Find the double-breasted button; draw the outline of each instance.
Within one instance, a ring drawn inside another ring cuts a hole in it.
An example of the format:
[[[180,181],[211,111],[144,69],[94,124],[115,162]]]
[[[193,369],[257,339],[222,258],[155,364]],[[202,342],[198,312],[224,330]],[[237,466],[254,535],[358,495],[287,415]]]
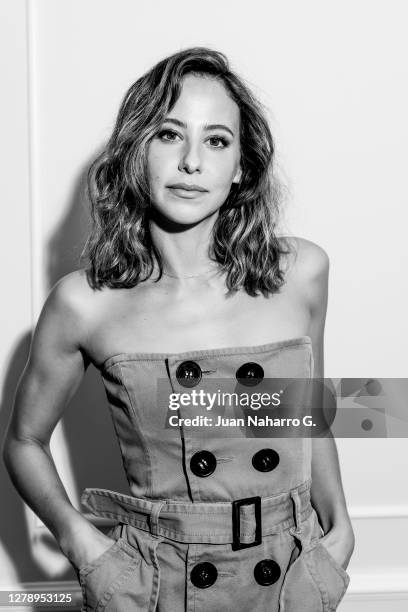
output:
[[[258,384],[263,380],[264,376],[264,371],[261,365],[254,362],[248,362],[239,367],[236,373],[236,377],[239,383],[245,386],[254,386]]]
[[[263,448],[253,455],[252,460],[253,467],[257,470],[261,472],[267,472],[271,471],[276,468],[279,463],[280,459],[279,454],[274,450],[270,448]]]
[[[199,588],[205,588],[209,587],[213,585],[217,579],[218,573],[216,567],[212,563],[208,562],[202,562],[194,566],[191,571],[190,578],[193,585]]]
[[[178,367],[176,371],[176,377],[180,385],[187,387],[193,387],[197,385],[200,381],[202,377],[202,372],[200,366],[196,362],[192,361],[183,361]]]
[[[254,569],[254,576],[257,583],[263,586],[268,586],[273,584],[280,578],[281,572],[280,568],[277,562],[271,559],[263,559],[257,563]]]
[[[207,477],[215,471],[217,463],[216,457],[209,451],[204,450],[196,452],[191,458],[190,463],[190,469],[196,476],[201,477]]]

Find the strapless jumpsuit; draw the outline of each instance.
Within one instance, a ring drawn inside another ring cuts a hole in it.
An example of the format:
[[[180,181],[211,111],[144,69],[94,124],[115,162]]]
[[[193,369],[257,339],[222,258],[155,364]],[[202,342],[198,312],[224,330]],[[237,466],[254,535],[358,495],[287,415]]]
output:
[[[207,434],[199,435],[183,424],[176,428],[165,425],[169,410],[162,400],[164,395],[196,391],[222,381],[225,389],[234,390],[240,381],[263,378],[313,378],[313,355],[310,337],[303,337],[250,347],[190,351],[182,353],[123,353],[108,358],[100,368],[130,490],[129,495],[105,489],[87,488],[83,493],[81,503],[95,515],[112,519],[116,522],[108,534],[113,543],[101,556],[76,570],[83,595],[82,612],[154,612],[334,612],[349,585],[349,575],[320,542],[323,535],[316,512],[311,503],[311,439],[306,437],[275,438],[251,437],[239,428],[224,437]],[[176,413],[180,418],[188,416],[190,407],[180,406]]]

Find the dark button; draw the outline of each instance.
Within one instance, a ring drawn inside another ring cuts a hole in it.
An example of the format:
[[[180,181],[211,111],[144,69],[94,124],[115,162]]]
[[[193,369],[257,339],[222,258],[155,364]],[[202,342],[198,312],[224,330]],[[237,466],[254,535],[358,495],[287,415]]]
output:
[[[190,463],[190,468],[193,473],[197,476],[202,477],[206,477],[214,472],[217,464],[216,458],[211,452],[203,450],[195,453],[191,458]]]
[[[180,385],[187,387],[193,387],[197,385],[200,381],[202,377],[202,372],[200,366],[196,362],[192,361],[183,361],[178,367],[176,371],[176,377]]]
[[[245,386],[254,386],[258,384],[263,380],[264,376],[264,371],[261,365],[253,362],[248,362],[239,367],[236,373],[236,377],[239,383]]]
[[[276,468],[279,463],[280,459],[279,454],[275,450],[268,448],[259,450],[252,458],[253,467],[257,470],[261,472],[267,472],[271,471]]]
[[[271,559],[264,559],[257,563],[254,569],[254,576],[257,583],[264,586],[268,586],[273,584],[280,578],[281,572],[279,565],[275,561]]]
[[[207,588],[213,585],[217,579],[218,573],[216,567],[212,563],[208,562],[203,562],[194,566],[191,571],[190,578],[193,585],[199,588]]]

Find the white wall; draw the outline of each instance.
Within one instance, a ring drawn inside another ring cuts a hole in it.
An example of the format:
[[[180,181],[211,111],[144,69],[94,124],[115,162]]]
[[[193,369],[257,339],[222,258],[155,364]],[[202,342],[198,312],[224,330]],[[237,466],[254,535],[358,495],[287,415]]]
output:
[[[1,195],[0,250],[0,260],[2,264],[2,274],[0,316],[0,432],[4,430],[14,389],[19,375],[26,359],[29,339],[27,335],[32,325],[30,242],[31,227],[29,201],[29,160],[26,49],[25,4],[23,0],[14,2],[0,2],[0,73],[1,77],[0,148],[0,191]],[[24,523],[24,517],[20,502],[15,497],[1,465],[0,467],[1,503],[0,558],[1,578],[13,582],[19,577],[11,558],[13,554],[12,547],[17,546],[24,551],[23,539],[17,536],[14,543],[7,538],[8,527],[5,519],[16,518]]]
[[[407,196],[405,167],[407,160],[408,120],[406,5],[403,1],[260,0],[228,2],[208,0],[204,3],[120,0],[41,0],[29,1],[29,71],[26,67],[25,10],[23,0],[3,0],[0,51],[7,85],[6,108],[0,115],[3,131],[2,167],[11,168],[2,179],[7,203],[7,223],[0,226],[1,260],[9,262],[7,280],[11,283],[1,307],[0,372],[6,372],[17,344],[38,315],[47,291],[61,275],[73,269],[84,237],[83,171],[111,129],[119,103],[127,87],[157,60],[185,46],[206,45],[226,52],[233,66],[248,80],[271,110],[271,120],[278,147],[278,163],[289,187],[286,227],[293,233],[314,240],[328,251],[331,261],[330,295],[326,336],[326,375],[334,377],[408,377],[406,356],[407,320],[406,248]],[[357,593],[386,593],[388,605],[395,592],[405,589],[408,598],[408,563],[399,549],[400,536],[408,529],[408,492],[401,482],[408,469],[407,439],[374,440],[355,439],[338,441],[346,493],[357,536],[357,547],[349,569],[353,581],[343,610],[362,610],[368,597],[353,601]],[[28,141],[31,136],[31,180],[29,189]],[[27,107],[27,82],[30,95]]]
[[[129,84],[155,61],[184,46],[206,44],[225,51],[236,68],[248,79],[272,110],[281,163],[289,179],[292,195],[288,224],[292,232],[310,238],[325,247],[332,259],[330,304],[327,327],[327,374],[333,376],[406,376],[405,345],[399,340],[407,335],[408,323],[404,313],[408,305],[406,286],[402,277],[408,259],[404,248],[407,195],[405,184],[408,90],[406,82],[405,2],[349,1],[338,3],[324,1],[253,1],[249,12],[246,2],[229,3],[210,0],[197,7],[184,0],[171,3],[163,1],[105,0],[38,0],[32,4],[35,60],[33,65],[36,107],[38,196],[41,200],[43,236],[48,238],[72,203],[78,176],[111,127],[122,95]]]
[[[1,45],[0,62],[2,95],[1,99],[0,128],[2,144],[0,151],[0,191],[2,199],[2,214],[0,248],[0,257],[3,264],[2,299],[0,314],[1,337],[0,350],[0,373],[3,377],[6,364],[12,350],[31,323],[30,281],[31,277],[30,260],[30,221],[28,179],[29,160],[27,87],[26,70],[26,47],[25,6],[23,1],[19,0],[12,4],[0,3],[0,37]]]

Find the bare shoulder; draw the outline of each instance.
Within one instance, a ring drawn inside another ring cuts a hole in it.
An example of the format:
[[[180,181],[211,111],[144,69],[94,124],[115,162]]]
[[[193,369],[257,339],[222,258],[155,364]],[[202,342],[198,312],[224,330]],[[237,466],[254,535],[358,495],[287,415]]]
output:
[[[287,282],[294,286],[305,299],[311,307],[316,304],[320,304],[327,294],[327,289],[329,269],[329,258],[327,253],[322,247],[311,241],[300,237],[284,237],[287,243],[290,251],[287,260],[285,275]]]
[[[59,335],[69,334],[73,344],[82,345],[88,332],[91,316],[95,290],[92,289],[88,282],[85,270],[81,269],[67,274],[57,281],[50,291],[41,312],[37,327],[42,328],[48,328],[52,327]]]
[[[59,279],[51,289],[47,299],[50,305],[58,308],[64,311],[69,311],[78,315],[76,316],[86,315],[86,311],[90,308],[95,291],[91,287],[88,282],[85,269],[80,269],[67,274]]]
[[[55,292],[60,297],[66,300],[86,300],[91,298],[94,292],[88,281],[86,271],[85,269],[80,269],[67,274],[59,279],[52,288],[51,292]]]
[[[285,237],[284,239],[288,245],[290,250],[287,266],[287,273],[303,276],[309,278],[328,271],[329,265],[329,258],[327,253],[322,247],[311,241],[300,237]]]

